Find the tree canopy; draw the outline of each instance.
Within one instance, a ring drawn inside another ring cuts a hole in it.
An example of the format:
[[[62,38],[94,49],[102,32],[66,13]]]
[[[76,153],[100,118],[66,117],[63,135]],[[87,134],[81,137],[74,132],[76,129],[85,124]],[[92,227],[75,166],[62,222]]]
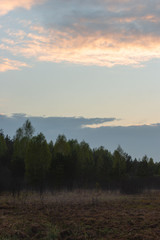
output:
[[[67,140],[66,136],[62,135],[59,135],[55,143],[46,141],[45,136],[41,133],[34,135],[34,129],[30,121],[28,120],[17,130],[15,135],[12,140],[9,136],[5,136],[2,130],[0,132],[0,191],[5,190],[20,191],[21,189],[28,188],[38,189],[42,191],[44,189],[59,189],[66,188],[70,189],[77,188],[94,188],[98,186],[104,189],[112,190],[117,189],[127,193],[134,192],[138,192],[144,188],[160,188],[160,163],[155,161],[151,158],[145,156],[141,159],[134,159],[119,146],[113,153],[101,146],[92,150],[87,142],[83,141],[79,143],[76,139]]]

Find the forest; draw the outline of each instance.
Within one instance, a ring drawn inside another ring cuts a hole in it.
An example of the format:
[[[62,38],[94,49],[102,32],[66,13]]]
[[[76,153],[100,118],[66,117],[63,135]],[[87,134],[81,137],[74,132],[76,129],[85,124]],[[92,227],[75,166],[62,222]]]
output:
[[[16,132],[12,140],[8,135],[4,135],[3,130],[0,130],[0,192],[8,191],[14,194],[19,194],[21,190],[35,190],[41,193],[47,190],[51,191],[58,190],[91,189],[118,190],[122,193],[129,194],[140,193],[144,190],[149,189],[160,189],[160,163],[155,161],[151,158],[145,156],[141,159],[134,159],[121,148],[120,146],[112,153],[103,147],[92,149],[90,147],[85,141],[79,143],[76,139],[67,140],[64,135],[59,135],[54,143],[51,141],[47,143],[45,136],[41,133],[34,135],[34,129],[30,121],[28,119]]]

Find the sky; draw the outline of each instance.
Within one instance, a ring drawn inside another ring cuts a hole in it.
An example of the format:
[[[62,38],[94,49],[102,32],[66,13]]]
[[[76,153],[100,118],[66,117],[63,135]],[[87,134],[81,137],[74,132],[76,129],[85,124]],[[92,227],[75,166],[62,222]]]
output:
[[[158,160],[160,153],[158,142],[160,133],[159,127],[160,121],[160,83],[159,79],[160,73],[160,2],[155,0],[48,0],[0,0],[0,128],[12,136],[19,122],[19,116],[23,121],[27,118],[36,119],[35,126],[39,130],[38,119],[43,119],[46,124],[45,130],[49,140],[50,138],[51,125],[47,125],[48,119],[52,120],[52,128],[57,132],[64,132],[70,137],[74,136],[80,139],[88,140],[93,146],[103,145],[107,146],[112,150],[118,144],[137,157],[146,153],[153,156]],[[77,122],[79,131],[75,133],[75,127],[71,128],[73,122]],[[59,121],[62,125],[56,125],[54,121]],[[143,145],[141,151],[138,145]],[[69,120],[71,127],[67,127]]]

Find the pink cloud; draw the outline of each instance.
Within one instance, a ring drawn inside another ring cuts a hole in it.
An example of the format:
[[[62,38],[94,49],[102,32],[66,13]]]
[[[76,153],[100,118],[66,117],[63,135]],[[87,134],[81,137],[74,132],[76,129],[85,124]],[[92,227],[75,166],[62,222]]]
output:
[[[160,10],[160,6],[157,2],[146,0],[148,5],[141,0],[82,0],[82,4],[77,0],[52,0],[49,5],[45,7],[43,12],[46,17],[45,25],[32,25],[32,22],[27,20],[21,20],[21,26],[24,29],[14,29],[5,31],[5,37],[1,39],[0,48],[3,52],[10,53],[14,56],[18,56],[37,61],[62,62],[66,62],[78,64],[104,66],[111,67],[117,65],[130,65],[136,67],[141,67],[145,62],[153,59],[160,58],[160,34],[159,29],[160,19],[159,14]],[[27,9],[31,8],[33,4],[38,4],[39,0],[27,0],[23,3],[17,0],[6,0],[5,2],[0,11],[9,11],[17,7],[23,7]],[[51,15],[48,16],[49,10]],[[5,1],[0,0],[1,3]],[[53,14],[54,12],[58,14]]]
[[[15,38],[13,44],[13,38],[12,41],[5,39],[4,40],[3,44],[0,45],[0,48],[8,51],[15,55],[20,55],[26,58],[34,58],[38,61],[59,62],[63,61],[77,64],[90,65],[94,65],[111,67],[115,65],[131,65],[137,67],[142,66],[144,62],[150,60],[154,58],[160,58],[160,37],[152,36],[153,35],[144,36],[142,35],[138,38],[132,34],[124,39],[123,33],[105,34],[101,35],[101,33],[97,32],[93,35],[88,34],[84,36],[80,35],[74,36],[73,37],[71,32],[62,32],[55,30],[50,31],[46,30],[41,27],[35,27],[34,29],[38,31],[33,33],[23,34],[24,38],[21,38],[21,34],[14,33]]]
[[[10,11],[14,10],[16,8],[20,8],[18,7],[24,8],[29,10],[33,5],[38,4],[39,4],[45,1],[46,0],[0,0],[0,15],[4,15],[8,13]]]
[[[26,67],[29,66],[25,63],[19,61],[13,60],[11,60],[7,58],[0,58],[0,72],[5,72],[9,70],[20,70],[21,67]]]

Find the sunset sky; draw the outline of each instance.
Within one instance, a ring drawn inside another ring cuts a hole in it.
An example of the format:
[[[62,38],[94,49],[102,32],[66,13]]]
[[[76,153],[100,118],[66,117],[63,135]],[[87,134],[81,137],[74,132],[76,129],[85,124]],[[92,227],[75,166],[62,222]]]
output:
[[[141,126],[145,125],[154,126],[160,123],[160,0],[39,0],[0,0],[0,116],[11,116],[16,113],[39,117],[73,117],[96,118],[100,120],[86,123],[85,127],[96,128],[103,126]]]

